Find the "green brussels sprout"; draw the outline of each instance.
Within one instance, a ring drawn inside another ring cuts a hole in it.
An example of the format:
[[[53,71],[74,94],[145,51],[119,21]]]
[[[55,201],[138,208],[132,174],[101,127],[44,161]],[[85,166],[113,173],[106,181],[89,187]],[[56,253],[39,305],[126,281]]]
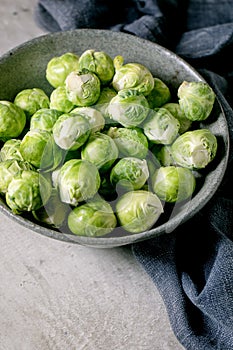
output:
[[[152,153],[156,158],[162,166],[166,166],[175,165],[175,162],[173,158],[171,147],[171,145],[162,145],[156,144],[152,147],[151,151]]]
[[[20,152],[25,160],[34,166],[34,167],[48,171],[55,169],[61,162],[63,158],[63,152],[56,144],[51,133],[44,130],[36,129],[34,130],[30,130],[26,133],[21,142],[20,147]]]
[[[57,175],[56,182],[58,187],[61,200],[63,202],[76,206],[81,202],[88,199],[92,198],[97,192],[100,186],[100,176],[97,167],[92,163],[88,161],[80,159],[71,159],[62,165]]]
[[[160,168],[156,170],[152,178],[152,186],[153,190],[161,200],[171,203],[180,202],[184,200],[189,198],[193,193],[195,189],[196,181],[194,176],[191,170],[186,168],[173,166],[160,167]]]
[[[60,164],[59,167],[58,167],[52,171],[51,172],[51,176],[52,186],[56,189],[58,189],[58,181],[59,173],[61,169],[62,165],[64,165],[64,163],[62,164]]]
[[[19,149],[20,149],[21,140],[19,139],[14,139],[14,138],[6,141],[3,145],[0,152],[0,160],[3,161],[10,159],[15,159],[23,161],[24,160],[21,154]]]
[[[154,78],[154,86],[151,92],[147,95],[147,99],[149,104],[149,107],[152,109],[161,107],[171,99],[171,93],[169,88],[162,80],[158,78]]]
[[[102,133],[98,132],[91,135],[81,151],[81,158],[95,164],[98,169],[102,172],[109,170],[112,165],[118,157],[118,149],[115,143],[111,137]]]
[[[79,59],[79,68],[80,70],[84,69],[88,69],[91,72],[95,73],[98,77],[103,85],[105,85],[109,83],[112,79],[115,72],[115,70],[112,58],[106,53],[102,51],[99,52],[94,50],[87,50],[82,53],[82,54]]]
[[[8,186],[11,181],[17,174],[22,172],[24,170],[31,170],[32,168],[29,163],[16,159],[8,159],[1,162],[0,163],[0,193],[6,194],[5,193],[7,192]]]
[[[105,235],[111,232],[115,228],[117,224],[117,220],[115,215],[110,204],[101,198],[99,197],[88,200],[90,201],[77,207],[72,210],[68,217],[68,226],[72,233],[81,236],[96,237]]]
[[[214,158],[216,154],[217,150],[217,141],[216,137],[210,130],[206,129],[196,129],[198,130],[188,131],[178,137],[174,142],[171,147],[173,157],[176,163],[181,166],[191,169],[198,169],[205,168]]]
[[[149,177],[149,171],[146,159],[142,159],[131,157],[125,157],[127,158],[122,158],[115,164],[111,170],[110,175],[110,180],[113,185],[122,188],[127,191],[132,190],[137,190],[141,189],[144,184],[145,184]]]
[[[55,89],[52,92],[50,96],[50,107],[51,109],[55,109],[61,112],[65,113],[69,113],[75,106],[68,98],[65,86],[60,86]]]
[[[96,74],[92,73],[87,70],[81,70],[83,71],[72,72],[68,75],[65,81],[65,85],[68,99],[76,106],[81,106],[85,107],[90,106],[96,103],[100,95],[101,86],[100,81]]]
[[[113,88],[117,91],[124,89],[133,89],[138,91],[146,96],[151,92],[154,86],[154,79],[150,71],[143,65],[139,63],[128,63],[124,65],[124,60],[122,56],[116,56],[113,61],[115,68],[115,73],[113,77],[112,84]]]
[[[75,114],[62,114],[55,123],[53,129],[53,133],[54,139],[57,145],[61,148],[65,150],[75,150],[82,146],[87,140],[90,134],[90,124],[84,116]]]
[[[179,100],[179,104],[181,109],[184,113],[186,117],[192,121],[202,121],[208,118],[213,108],[214,103],[215,99],[215,94],[211,87],[207,83],[199,81],[195,82],[196,81],[190,82],[184,81],[179,87],[177,92]]]
[[[16,95],[14,100],[14,104],[21,108],[25,113],[28,120],[30,120],[31,116],[38,110],[44,108],[48,108],[50,107],[50,103],[49,98],[43,90],[38,88],[33,88],[31,89],[25,89],[21,91]]]
[[[117,95],[113,97],[108,106],[107,111],[108,116],[115,121],[119,123],[125,127],[135,127],[141,124],[146,118],[149,112],[148,103],[145,96],[136,90],[130,89],[125,89],[119,91]]]
[[[26,124],[26,116],[23,110],[19,107],[9,101],[0,101],[0,140],[5,141],[12,138],[18,137],[22,132]]]
[[[151,228],[155,223],[163,212],[163,207],[161,202],[157,195],[149,191],[141,190],[135,191],[130,191],[123,194],[118,200],[116,204],[116,215],[118,219],[120,225],[127,231],[133,233],[139,233],[147,230]]]
[[[50,196],[52,188],[50,183],[47,178],[35,171],[31,170],[24,170],[13,178],[11,182],[9,183],[8,188],[6,195],[6,203],[11,209],[14,214],[20,214],[26,211],[33,211],[38,209],[43,206],[44,203],[46,203]]]
[[[149,140],[153,143],[160,144],[171,144],[175,140],[178,135],[180,124],[178,120],[174,117],[172,115],[167,109],[161,107],[160,109],[151,110],[149,116],[146,120],[143,125],[143,129],[145,134]]]
[[[74,71],[78,70],[79,64],[79,56],[71,52],[67,52],[57,57],[53,57],[48,63],[46,69],[46,78],[51,85],[55,88],[56,88],[63,85],[68,74]]]
[[[62,113],[55,109],[43,108],[41,109],[40,109],[33,114],[30,120],[30,130],[37,129],[48,131],[48,132],[52,132],[53,127],[55,123],[59,117]]]
[[[110,104],[111,99],[117,95],[117,93],[113,88],[109,87],[103,87],[101,90],[99,98],[96,103],[96,104],[91,107],[95,108],[102,113],[102,115],[106,118],[108,118],[107,111],[106,112],[109,102]]]
[[[179,134],[181,134],[187,131],[191,127],[192,123],[192,121],[186,117],[184,113],[181,109],[179,103],[174,103],[170,102],[172,103],[167,103],[162,106],[164,108],[165,108],[179,121],[180,125]]]
[[[56,188],[52,188],[51,194],[48,200],[43,206],[36,210],[32,211],[32,213],[35,219],[40,222],[56,228],[60,228],[65,222],[67,218],[70,211],[70,208],[68,204],[64,203],[60,200],[60,197],[58,192]]]
[[[99,131],[103,129],[105,125],[105,120],[103,116],[99,111],[92,107],[76,107],[69,113],[72,114],[76,114],[81,115],[89,122],[91,134],[92,133]]]
[[[146,158],[148,151],[148,142],[147,138],[144,134],[141,129],[137,127],[133,128],[110,127],[107,133],[107,135],[111,137],[117,145],[120,155],[126,157],[130,157],[130,156],[142,159]]]

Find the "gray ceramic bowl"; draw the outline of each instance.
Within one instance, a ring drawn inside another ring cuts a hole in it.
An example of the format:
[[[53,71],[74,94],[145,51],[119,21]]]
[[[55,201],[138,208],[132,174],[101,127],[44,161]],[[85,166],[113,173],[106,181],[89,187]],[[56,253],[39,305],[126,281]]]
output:
[[[52,90],[45,78],[45,71],[48,62],[53,56],[57,56],[69,51],[79,54],[85,50],[91,48],[99,51],[103,50],[113,57],[119,54],[125,58],[125,62],[141,62],[150,69],[154,76],[161,78],[170,88],[175,90],[183,80],[193,80],[197,81],[204,80],[189,64],[170,51],[158,45],[131,35],[101,30],[82,29],[45,35],[34,39],[6,53],[0,60],[0,99],[12,100],[19,91],[26,88],[39,87],[49,94]],[[216,102],[213,115],[210,122],[203,124],[216,134],[221,140],[221,150],[204,178],[202,185],[193,198],[187,203],[176,206],[165,221],[158,221],[153,229],[137,234],[117,232],[108,236],[96,238],[76,236],[42,226],[31,218],[13,214],[0,198],[0,208],[1,212],[22,225],[45,236],[64,241],[95,247],[107,248],[120,246],[151,238],[163,234],[173,232],[182,223],[189,219],[203,207],[210,199],[220,184],[226,168],[228,157],[228,144],[229,144],[227,123],[221,106]]]

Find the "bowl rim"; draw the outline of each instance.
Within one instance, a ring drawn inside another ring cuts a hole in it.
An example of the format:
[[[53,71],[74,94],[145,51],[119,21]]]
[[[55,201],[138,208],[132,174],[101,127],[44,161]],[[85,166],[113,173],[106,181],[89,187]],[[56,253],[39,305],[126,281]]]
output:
[[[192,212],[187,215],[183,211],[177,218],[176,216],[158,226],[143,232],[134,234],[126,232],[126,235],[108,237],[104,236],[100,237],[89,237],[79,236],[67,233],[60,232],[48,227],[42,226],[38,223],[32,221],[22,216],[13,214],[6,204],[0,200],[0,212],[7,216],[21,225],[33,231],[54,239],[66,242],[73,243],[100,248],[109,248],[126,245],[153,238],[165,233],[169,233],[176,229],[179,225],[191,219],[196,213],[200,211],[213,196],[217,190],[224,176],[227,167],[229,154],[229,134],[227,121],[221,104],[217,96],[216,98],[221,111],[222,117],[226,125],[226,153],[221,161],[222,169],[216,180],[218,185],[214,184],[213,185],[207,195],[201,200],[201,205],[197,198],[199,191],[190,202],[192,203]],[[85,33],[92,35],[96,34],[101,35],[110,36],[111,39],[124,37],[125,39],[132,40],[140,45],[149,45],[152,49],[153,46],[164,54],[177,61],[187,69],[199,80],[208,83],[197,70],[177,54],[157,43],[155,43],[143,38],[135,36],[131,34],[102,29],[93,29],[86,28],[59,32],[47,33],[34,38],[14,47],[5,53],[0,58],[0,63],[6,61],[14,54],[20,51],[26,50],[29,47],[45,41],[51,39],[61,38],[62,36],[66,37],[70,35],[77,35]]]

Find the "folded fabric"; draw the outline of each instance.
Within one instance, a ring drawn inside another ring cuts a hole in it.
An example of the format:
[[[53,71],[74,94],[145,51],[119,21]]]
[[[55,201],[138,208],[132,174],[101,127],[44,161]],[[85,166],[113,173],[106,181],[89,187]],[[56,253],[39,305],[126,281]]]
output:
[[[134,245],[133,250],[136,257],[151,277],[160,292],[166,306],[173,331],[182,345],[189,350],[202,350],[211,349],[228,350],[233,349],[233,336],[232,329],[233,307],[233,229],[232,168],[232,152],[231,150],[229,167],[221,186],[210,202],[197,215],[170,234]],[[224,109],[229,125],[231,140],[233,140],[233,112],[221,93],[221,86],[225,91],[225,83],[223,79],[212,72],[202,71],[202,75],[207,79],[214,89]]]
[[[48,31],[56,31],[80,28],[101,28],[130,33],[163,45],[175,52],[193,65],[200,72],[213,88],[223,107],[229,125],[230,147],[229,164],[220,187],[206,206],[190,220],[168,234],[146,241],[132,245],[133,253],[151,277],[163,298],[174,333],[182,345],[189,350],[233,350],[233,329],[232,325],[233,315],[233,187],[232,183],[233,131],[233,0],[125,0],[111,1],[97,0],[39,0],[36,12],[36,22]]]

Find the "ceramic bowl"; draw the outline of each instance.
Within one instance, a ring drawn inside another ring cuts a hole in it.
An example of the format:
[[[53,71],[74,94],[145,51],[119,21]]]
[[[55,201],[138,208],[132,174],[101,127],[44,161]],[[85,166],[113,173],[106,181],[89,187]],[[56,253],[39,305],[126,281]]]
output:
[[[127,34],[103,30],[80,29],[71,31],[48,34],[38,37],[15,48],[0,58],[0,99],[12,100],[19,91],[26,88],[39,87],[49,94],[52,90],[45,77],[45,72],[48,61],[54,56],[58,56],[68,51],[80,54],[84,51],[91,48],[99,51],[103,50],[113,57],[119,54],[123,56],[126,62],[140,62],[149,68],[153,75],[159,77],[174,91],[178,88],[182,81],[197,81],[204,80],[200,74],[182,59],[170,51],[152,42]],[[83,237],[74,235],[44,226],[27,215],[14,215],[6,205],[4,199],[0,199],[0,208],[1,212],[22,225],[36,232],[49,237],[67,242],[71,242],[92,247],[105,248],[117,247],[152,238],[162,234],[175,232],[176,228],[197,213],[212,197],[221,182],[226,168],[228,157],[228,126],[221,105],[216,100],[211,120],[202,124],[216,134],[221,142],[216,158],[208,169],[203,179],[200,187],[191,200],[186,203],[174,206],[173,210],[166,216],[158,220],[153,228],[145,232],[135,234],[117,231],[107,236],[101,237]]]

